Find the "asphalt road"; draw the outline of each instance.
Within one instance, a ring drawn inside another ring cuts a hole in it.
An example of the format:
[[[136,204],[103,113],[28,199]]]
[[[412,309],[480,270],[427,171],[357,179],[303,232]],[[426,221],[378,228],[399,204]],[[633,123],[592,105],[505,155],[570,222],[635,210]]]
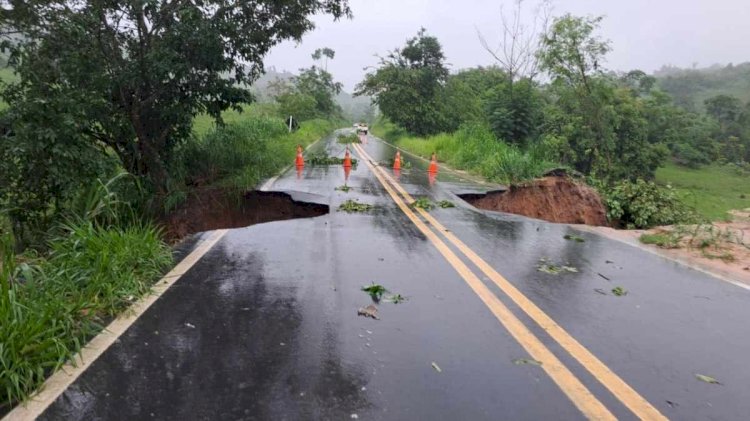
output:
[[[307,167],[299,173],[291,168],[270,189],[288,192],[296,199],[329,204],[330,214],[314,218],[283,221],[230,230],[63,393],[46,410],[40,419],[131,420],[241,419],[278,420],[345,419],[424,420],[658,419],[663,418],[741,420],[750,418],[750,384],[749,291],[624,244],[566,226],[474,209],[454,195],[458,192],[476,192],[486,188],[443,171],[431,181],[424,162],[404,156],[414,167],[395,175],[391,169],[371,164],[392,159],[394,149],[370,136],[367,144],[355,145],[352,156],[362,161],[348,176],[349,193],[336,190],[347,178],[343,167]],[[380,321],[357,315],[358,309],[373,303],[360,288],[373,282],[407,298],[403,303],[377,303]],[[406,205],[415,197],[452,201],[457,207],[421,212]],[[371,213],[349,214],[335,210],[347,198],[375,205]],[[342,156],[344,146],[329,138],[315,146],[331,155]],[[555,275],[538,270],[544,264],[575,268]],[[710,376],[722,384],[702,382],[696,375]],[[585,242],[565,240],[566,233],[581,236]],[[619,285],[628,295],[616,296],[611,290]]]

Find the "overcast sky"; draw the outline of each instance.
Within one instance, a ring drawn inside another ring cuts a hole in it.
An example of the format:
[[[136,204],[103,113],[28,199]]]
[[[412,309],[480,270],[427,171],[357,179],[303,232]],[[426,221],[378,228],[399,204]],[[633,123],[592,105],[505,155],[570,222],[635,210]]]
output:
[[[479,44],[475,27],[490,40],[499,40],[499,11],[503,3],[507,12],[512,6],[512,0],[350,0],[354,19],[335,22],[328,16],[315,17],[317,28],[305,36],[301,44],[288,42],[275,47],[266,58],[266,67],[275,66],[277,70],[296,71],[312,64],[311,53],[318,47],[330,47],[336,51],[336,58],[328,64],[329,71],[351,91],[354,85],[361,80],[365,72],[363,68],[377,64],[376,54],[384,55],[388,51],[401,46],[423,26],[442,43],[447,60],[452,70],[480,65],[492,65],[492,60]],[[575,15],[605,15],[600,35],[612,41],[613,51],[609,54],[605,68],[617,70],[641,69],[650,73],[665,64],[687,67],[697,63],[700,68],[711,65],[750,61],[750,0],[553,0],[555,16],[569,12]],[[536,0],[526,0],[526,15],[532,14]]]

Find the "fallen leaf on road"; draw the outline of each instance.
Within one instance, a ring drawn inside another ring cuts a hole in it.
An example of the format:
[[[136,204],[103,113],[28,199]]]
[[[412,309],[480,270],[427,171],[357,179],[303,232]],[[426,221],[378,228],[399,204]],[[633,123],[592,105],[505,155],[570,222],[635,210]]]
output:
[[[600,273],[597,273],[599,276],[608,281],[611,281],[609,280],[611,279],[606,276]]]
[[[370,317],[374,319],[379,320],[378,312],[377,308],[373,305],[368,305],[368,306],[361,308],[359,308],[358,312],[358,316]]]
[[[394,294],[386,297],[383,301],[388,302],[395,303],[393,304],[398,304],[407,300],[408,299],[400,294]]]
[[[669,400],[666,400],[666,403],[671,407],[675,408],[673,407],[680,406],[677,403]]]
[[[438,206],[442,208],[452,208],[456,206],[451,202],[447,200],[443,200],[439,202],[438,201]]]
[[[546,273],[555,275],[564,272],[577,273],[578,269],[574,267],[564,265],[558,266],[554,264],[548,263],[544,259],[540,259],[541,263],[537,266],[537,270],[541,272],[545,272]]]
[[[699,374],[695,374],[695,376],[698,380],[711,384],[715,384],[720,385],[723,384],[719,382],[719,381],[712,377],[705,375]]]
[[[567,234],[563,238],[567,240],[571,240],[577,242],[585,242],[585,240],[581,237],[580,236]]]
[[[431,365],[438,373],[441,373],[442,371],[442,369],[438,366],[436,362],[432,362]]]
[[[361,290],[369,294],[372,299],[377,302],[381,299],[384,293],[389,291],[383,286],[379,284],[372,282],[371,285],[362,287]]]
[[[518,358],[513,360],[513,363],[517,365],[534,365],[541,366],[543,362],[536,360],[532,359]]]
[[[628,291],[619,286],[616,287],[612,289],[612,293],[617,296],[623,296],[627,295]]]

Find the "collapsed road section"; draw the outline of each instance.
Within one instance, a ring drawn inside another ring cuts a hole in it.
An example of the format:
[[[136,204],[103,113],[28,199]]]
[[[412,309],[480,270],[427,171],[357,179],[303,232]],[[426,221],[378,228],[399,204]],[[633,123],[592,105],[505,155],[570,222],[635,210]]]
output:
[[[226,189],[205,190],[199,195],[192,196],[177,210],[171,213],[163,222],[169,238],[175,240],[183,238],[189,234],[217,229],[240,228],[266,222],[321,216],[329,213],[329,206],[321,203],[314,196],[300,193],[294,193],[294,198],[291,193],[268,191],[249,191],[243,194],[232,194]]]

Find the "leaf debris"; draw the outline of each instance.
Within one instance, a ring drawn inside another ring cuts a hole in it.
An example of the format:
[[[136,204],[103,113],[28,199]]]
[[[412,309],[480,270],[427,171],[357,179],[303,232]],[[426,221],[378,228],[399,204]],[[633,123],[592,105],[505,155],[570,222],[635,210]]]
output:
[[[540,361],[534,359],[518,358],[513,360],[514,365],[532,365],[541,366],[543,363]]]
[[[712,384],[723,385],[718,380],[710,376],[705,375],[701,374],[694,374],[697,379],[706,383]]]
[[[628,291],[621,287],[622,286],[617,286],[611,290],[612,292],[615,296],[624,296],[628,294]]]
[[[567,240],[571,240],[577,242],[585,242],[585,238],[584,240],[582,237],[575,235],[568,234],[563,237],[563,238]]]

